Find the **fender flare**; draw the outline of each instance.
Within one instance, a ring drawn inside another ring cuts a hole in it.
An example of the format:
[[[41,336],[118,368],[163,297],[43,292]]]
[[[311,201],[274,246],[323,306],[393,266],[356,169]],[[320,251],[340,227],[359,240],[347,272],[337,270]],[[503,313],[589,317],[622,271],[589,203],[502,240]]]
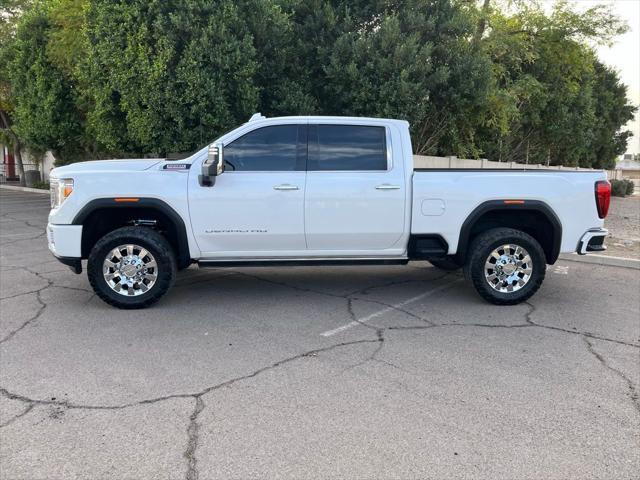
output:
[[[110,198],[102,198],[91,200],[77,213],[72,222],[73,225],[82,225],[89,215],[95,211],[100,209],[129,208],[146,208],[159,211],[169,219],[175,225],[177,236],[178,251],[176,251],[178,267],[183,268],[187,266],[191,263],[191,259],[186,226],[181,216],[168,204],[165,201],[155,198],[138,197],[135,201],[118,201],[112,197]]]
[[[551,250],[548,254],[547,263],[554,264],[558,259],[560,252],[562,237],[562,224],[558,217],[551,207],[543,201],[533,200],[525,200],[520,203],[506,203],[506,200],[491,200],[482,203],[469,214],[463,223],[460,232],[456,256],[461,259],[465,258],[468,249],[471,232],[475,224],[484,214],[494,211],[534,211],[543,214],[553,227],[551,243]]]

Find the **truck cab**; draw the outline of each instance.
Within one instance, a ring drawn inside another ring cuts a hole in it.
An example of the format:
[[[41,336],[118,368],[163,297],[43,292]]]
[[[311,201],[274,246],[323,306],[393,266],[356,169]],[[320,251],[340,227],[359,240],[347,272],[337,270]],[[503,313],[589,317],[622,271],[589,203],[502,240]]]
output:
[[[411,176],[412,172],[410,144],[405,152],[402,148],[403,132],[409,131],[406,122],[365,119],[343,118],[339,120],[317,117],[294,117],[270,120],[257,119],[221,138],[225,174],[216,176],[215,184],[208,188],[202,188],[201,176],[190,174],[188,187],[192,229],[201,257],[224,259],[250,257],[254,259],[267,259],[277,257],[367,257],[394,258],[405,256],[410,223]],[[212,204],[216,206],[216,217],[210,216]]]

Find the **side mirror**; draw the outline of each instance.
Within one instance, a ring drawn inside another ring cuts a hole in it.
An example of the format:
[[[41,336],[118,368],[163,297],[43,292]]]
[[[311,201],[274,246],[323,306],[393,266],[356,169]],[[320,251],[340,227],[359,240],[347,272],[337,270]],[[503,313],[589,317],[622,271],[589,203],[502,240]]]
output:
[[[212,187],[215,183],[215,177],[221,175],[224,171],[223,144],[221,143],[210,144],[208,148],[207,157],[202,165],[202,173],[199,178],[201,186]]]

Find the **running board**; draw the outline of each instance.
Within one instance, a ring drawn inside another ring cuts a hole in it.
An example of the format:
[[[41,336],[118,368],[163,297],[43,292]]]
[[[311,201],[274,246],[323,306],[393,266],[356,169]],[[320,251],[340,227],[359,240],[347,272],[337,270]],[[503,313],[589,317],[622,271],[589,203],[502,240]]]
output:
[[[413,259],[432,259],[446,258],[448,251],[448,245],[444,238],[436,234],[419,234],[417,235],[411,235],[409,243],[409,257]]]
[[[334,266],[357,265],[405,265],[409,262],[407,258],[388,258],[384,259],[368,258],[361,259],[357,258],[336,258],[334,259],[326,258],[320,259],[250,259],[244,260],[238,259],[222,260],[208,260],[198,261],[197,263],[200,268],[215,267],[258,267],[281,266]]]

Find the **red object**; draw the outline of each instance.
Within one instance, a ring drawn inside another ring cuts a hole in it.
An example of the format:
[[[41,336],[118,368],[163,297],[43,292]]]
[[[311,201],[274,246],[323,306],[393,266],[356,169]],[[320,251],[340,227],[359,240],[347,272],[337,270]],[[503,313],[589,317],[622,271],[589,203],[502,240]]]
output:
[[[5,174],[8,180],[9,179],[16,177],[15,170],[15,162],[13,154],[12,154],[5,150],[6,154],[5,159],[5,163],[6,167]]]
[[[607,181],[599,181],[595,183],[595,199],[599,217],[603,219],[607,216],[610,204],[611,192],[611,184]]]

